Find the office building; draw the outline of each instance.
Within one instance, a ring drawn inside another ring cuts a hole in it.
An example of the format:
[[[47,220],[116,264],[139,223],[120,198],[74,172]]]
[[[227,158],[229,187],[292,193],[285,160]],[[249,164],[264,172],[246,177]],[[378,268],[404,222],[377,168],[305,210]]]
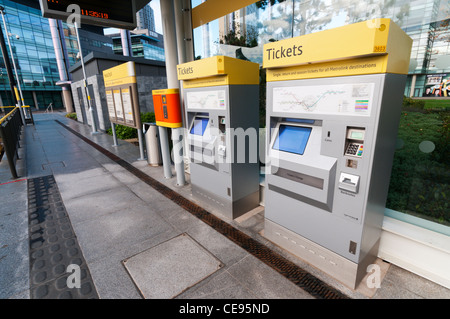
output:
[[[163,35],[147,29],[142,29],[140,30],[135,30],[130,32],[131,43],[132,47],[132,56],[135,57],[144,57],[142,58],[158,61],[165,61]],[[112,40],[114,53],[123,55],[122,42],[120,34],[111,34],[110,36]]]
[[[151,5],[147,5],[137,12],[136,17],[137,26],[135,30],[139,30],[146,29],[150,31],[155,31],[155,27],[154,10],[149,6]]]
[[[42,17],[38,1],[21,0],[17,1],[4,0],[2,4],[5,8],[5,17],[15,61],[23,93],[25,104],[30,105],[37,109],[45,109],[52,103],[52,108],[64,108],[63,101],[61,95],[61,88],[57,83],[60,79],[52,37],[48,19]],[[84,26],[80,30],[80,40],[84,56],[90,52],[112,53],[112,43],[111,39],[103,35],[103,28],[88,26]],[[77,62],[79,50],[74,26],[61,22],[63,38],[67,54],[64,57],[66,69]],[[2,105],[12,105],[12,100],[9,82],[3,60],[0,53],[0,65],[1,69],[0,80],[0,96]]]
[[[132,56],[135,57],[144,57],[142,58],[158,61],[165,61],[164,50],[164,42],[163,35],[156,32],[155,29],[155,23],[154,12],[150,5],[147,5],[137,12],[136,16],[137,26],[134,30],[129,32],[132,50]],[[114,53],[117,54],[123,55],[123,51],[121,34],[117,33],[109,34],[109,36],[112,40]]]

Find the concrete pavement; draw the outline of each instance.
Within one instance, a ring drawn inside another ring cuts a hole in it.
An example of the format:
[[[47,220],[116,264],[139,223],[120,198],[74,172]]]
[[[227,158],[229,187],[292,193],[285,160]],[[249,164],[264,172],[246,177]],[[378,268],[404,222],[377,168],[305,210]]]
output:
[[[190,299],[311,299],[329,296],[359,298],[450,298],[448,290],[392,265],[383,265],[386,273],[381,288],[373,290],[363,288],[353,291],[267,241],[261,235],[264,210],[262,206],[237,220],[227,220],[215,212],[213,207],[203,207],[211,216],[203,212],[190,194],[189,175],[185,186],[176,186],[176,178],[165,179],[162,167],[150,167],[146,161],[139,161],[139,148],[122,140],[115,148],[111,137],[102,133],[92,135],[89,127],[64,117],[62,113],[35,114],[35,126],[25,127],[21,143],[18,180],[11,181],[5,160],[0,163],[0,282],[0,298],[37,298],[30,276],[30,261],[34,266],[30,258],[29,183],[52,175],[56,184],[50,187],[53,196],[59,196],[63,205],[87,269],[88,277],[97,294],[88,296],[109,299],[167,298]],[[307,274],[315,284],[292,279],[261,257],[269,255],[290,268],[291,274]],[[258,249],[248,248],[247,242],[256,245]],[[322,294],[314,286],[319,286],[327,292]],[[50,281],[43,279],[42,286]],[[59,276],[69,276],[67,272]]]

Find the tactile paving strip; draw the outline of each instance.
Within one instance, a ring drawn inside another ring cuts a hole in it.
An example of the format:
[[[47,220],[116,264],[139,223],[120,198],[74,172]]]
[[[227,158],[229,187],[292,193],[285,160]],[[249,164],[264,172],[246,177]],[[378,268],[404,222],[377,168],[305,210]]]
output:
[[[28,200],[29,234],[30,274],[30,291],[31,299],[97,299],[98,295],[94,285],[74,232],[53,175],[28,179]],[[67,281],[70,275],[69,283],[76,276],[75,272],[67,268],[71,264],[80,266],[79,278],[80,288],[68,288]]]
[[[146,174],[121,158],[105,149],[64,124],[56,120],[56,122],[115,162],[123,167],[162,194],[195,216],[263,262],[301,288],[313,296],[320,299],[348,299],[349,297],[324,282],[261,243],[242,232],[179,194]]]

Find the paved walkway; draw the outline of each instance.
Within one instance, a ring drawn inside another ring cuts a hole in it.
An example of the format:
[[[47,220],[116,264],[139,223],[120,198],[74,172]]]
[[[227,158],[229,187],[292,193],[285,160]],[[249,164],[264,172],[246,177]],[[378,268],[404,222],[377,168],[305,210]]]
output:
[[[176,186],[176,178],[164,179],[162,167],[149,167],[146,161],[139,161],[139,149],[131,144],[120,140],[119,147],[112,147],[112,137],[102,133],[92,135],[89,127],[55,114],[35,114],[35,126],[27,126],[24,131],[18,164],[20,179],[12,181],[4,160],[0,164],[0,298],[107,298],[254,299],[305,299],[334,297],[367,298],[450,298],[450,292],[391,265],[381,288],[373,292],[353,291],[307,265],[268,242],[261,235],[263,215],[262,207],[237,220],[227,220],[217,216],[213,207],[200,207],[191,196],[189,183],[182,187]],[[81,288],[67,288],[71,273],[66,270],[70,264],[79,265],[81,270]],[[407,285],[403,280],[405,276],[413,279]]]

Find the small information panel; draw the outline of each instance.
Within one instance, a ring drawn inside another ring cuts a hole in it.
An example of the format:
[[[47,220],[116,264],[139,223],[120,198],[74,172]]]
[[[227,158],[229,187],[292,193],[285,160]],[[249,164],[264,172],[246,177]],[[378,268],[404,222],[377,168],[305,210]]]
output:
[[[106,97],[108,108],[109,117],[111,122],[135,128],[137,129],[141,127],[139,103],[134,62],[128,62],[103,71],[103,75],[105,83]]]

